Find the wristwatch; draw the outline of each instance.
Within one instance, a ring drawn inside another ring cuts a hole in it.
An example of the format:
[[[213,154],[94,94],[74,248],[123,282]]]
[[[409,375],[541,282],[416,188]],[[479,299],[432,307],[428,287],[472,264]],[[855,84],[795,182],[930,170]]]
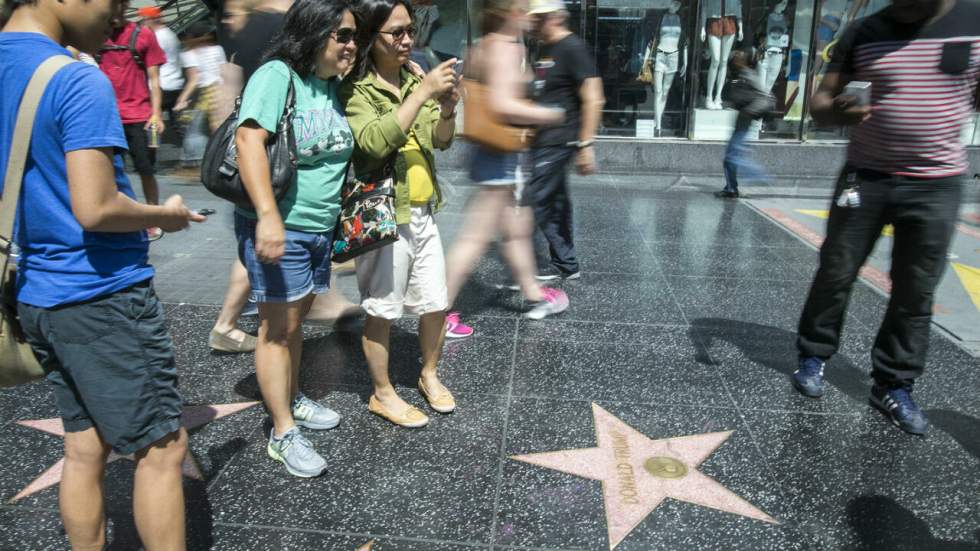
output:
[[[576,148],[580,150],[590,147],[594,145],[595,141],[594,139],[589,139],[587,140],[580,140],[575,143]]]

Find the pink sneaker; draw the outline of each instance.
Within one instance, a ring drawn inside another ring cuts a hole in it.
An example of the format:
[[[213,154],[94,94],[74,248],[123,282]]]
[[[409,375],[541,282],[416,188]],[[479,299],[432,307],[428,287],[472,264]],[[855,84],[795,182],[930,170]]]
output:
[[[563,312],[569,307],[569,300],[565,292],[559,289],[546,287],[541,289],[544,296],[543,300],[535,304],[532,309],[524,315],[528,318],[538,320]]]
[[[452,311],[454,312],[448,312],[446,316],[446,338],[455,339],[465,338],[473,335],[474,331],[472,327],[461,323],[459,312]]]

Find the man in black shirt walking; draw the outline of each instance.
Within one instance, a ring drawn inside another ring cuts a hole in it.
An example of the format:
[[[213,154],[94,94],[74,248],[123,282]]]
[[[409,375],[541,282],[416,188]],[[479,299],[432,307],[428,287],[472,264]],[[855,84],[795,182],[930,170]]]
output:
[[[602,83],[587,45],[567,28],[568,13],[561,0],[531,0],[529,12],[534,21],[534,33],[542,44],[535,65],[535,99],[542,104],[563,108],[567,116],[562,124],[539,129],[532,150],[532,174],[526,190],[528,204],[534,206],[536,223],[549,243],[551,265],[539,274],[538,280],[573,279],[579,278],[579,267],[572,238],[572,208],[567,188],[567,166],[574,157],[578,174],[587,175],[595,173],[594,139],[604,102]]]

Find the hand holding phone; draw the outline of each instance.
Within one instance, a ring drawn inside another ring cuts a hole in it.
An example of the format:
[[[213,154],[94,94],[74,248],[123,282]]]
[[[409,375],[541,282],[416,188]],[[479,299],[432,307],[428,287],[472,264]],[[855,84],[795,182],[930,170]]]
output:
[[[854,125],[859,124],[871,116],[872,109],[871,104],[871,83],[862,81],[852,81],[846,85],[842,92],[833,101],[833,105],[836,116],[837,123],[844,125]]]
[[[845,87],[842,93],[842,96],[849,96],[854,98],[854,105],[861,106],[870,106],[871,102],[871,83],[866,81],[850,81]]]

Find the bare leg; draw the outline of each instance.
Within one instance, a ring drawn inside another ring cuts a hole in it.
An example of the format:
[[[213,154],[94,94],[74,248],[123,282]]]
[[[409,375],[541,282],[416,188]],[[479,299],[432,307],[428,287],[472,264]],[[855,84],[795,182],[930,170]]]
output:
[[[448,302],[451,307],[470,274],[497,233],[502,210],[513,203],[514,188],[510,186],[501,186],[497,187],[483,186],[470,199],[464,214],[466,224],[452,246],[446,258]]]
[[[291,332],[289,336],[289,351],[291,362],[291,370],[290,405],[299,391],[299,371],[301,364],[303,342],[302,321],[306,318],[317,295],[311,293],[299,301],[300,310],[299,315],[299,321],[300,325],[298,330]]]
[[[147,204],[155,205],[159,204],[159,187],[154,175],[140,175],[142,187]]]
[[[443,346],[445,331],[445,311],[422,314],[419,321],[419,339],[423,365],[421,373],[421,377],[427,389],[437,395],[443,392],[443,388],[437,377],[437,369]]]
[[[310,310],[305,319],[321,321],[335,321],[342,317],[362,314],[363,310],[360,306],[351,302],[335,287],[336,276],[334,273],[331,277],[331,287],[327,293],[322,295],[317,295]]]
[[[706,102],[706,108],[714,101],[716,84],[720,68],[724,63],[721,57],[721,38],[709,35],[707,38],[710,55],[710,65],[707,73]],[[720,86],[719,88],[719,96],[720,94]]]
[[[525,298],[533,303],[544,299],[540,285],[535,278],[537,264],[534,257],[533,244],[532,240],[534,229],[534,218],[533,209],[526,207],[518,207],[512,204],[504,209],[502,213],[502,223],[504,238],[502,245],[502,251],[512,273],[513,278],[520,286]]]
[[[247,272],[240,260],[236,259],[232,265],[229,277],[228,288],[226,292],[223,305],[215,324],[213,330],[226,335],[236,340],[244,339],[244,333],[237,326],[238,319],[248,300],[251,289],[248,278]]]
[[[302,344],[302,318],[310,297],[306,297],[302,300],[288,304],[274,303],[258,303],[260,322],[255,358],[257,378],[265,405],[272,419],[276,435],[280,436],[294,426],[291,408],[291,402],[295,385],[293,381],[293,349],[296,343],[296,335],[300,334],[299,341],[300,349]]]
[[[136,526],[146,551],[183,551],[186,547],[185,524],[185,508],[182,481],[182,464],[187,453],[187,432],[182,428],[136,453],[136,469],[134,477],[133,508]]]
[[[726,82],[728,61],[734,43],[735,35],[726,35],[721,38],[720,49],[721,61],[718,68],[718,75],[716,83],[715,102],[720,105],[722,98],[722,91]]]
[[[402,414],[412,407],[397,394],[390,380],[389,373],[389,342],[391,321],[373,316],[368,316],[365,321],[362,339],[362,343],[374,389],[374,395],[384,408],[396,415]],[[444,326],[439,329],[444,331]]]
[[[106,460],[111,449],[100,437],[94,427],[80,432],[66,432],[64,440],[64,465],[59,493],[59,501],[62,519],[73,551],[101,551],[105,543],[106,524],[104,514],[103,491],[103,482]]]

